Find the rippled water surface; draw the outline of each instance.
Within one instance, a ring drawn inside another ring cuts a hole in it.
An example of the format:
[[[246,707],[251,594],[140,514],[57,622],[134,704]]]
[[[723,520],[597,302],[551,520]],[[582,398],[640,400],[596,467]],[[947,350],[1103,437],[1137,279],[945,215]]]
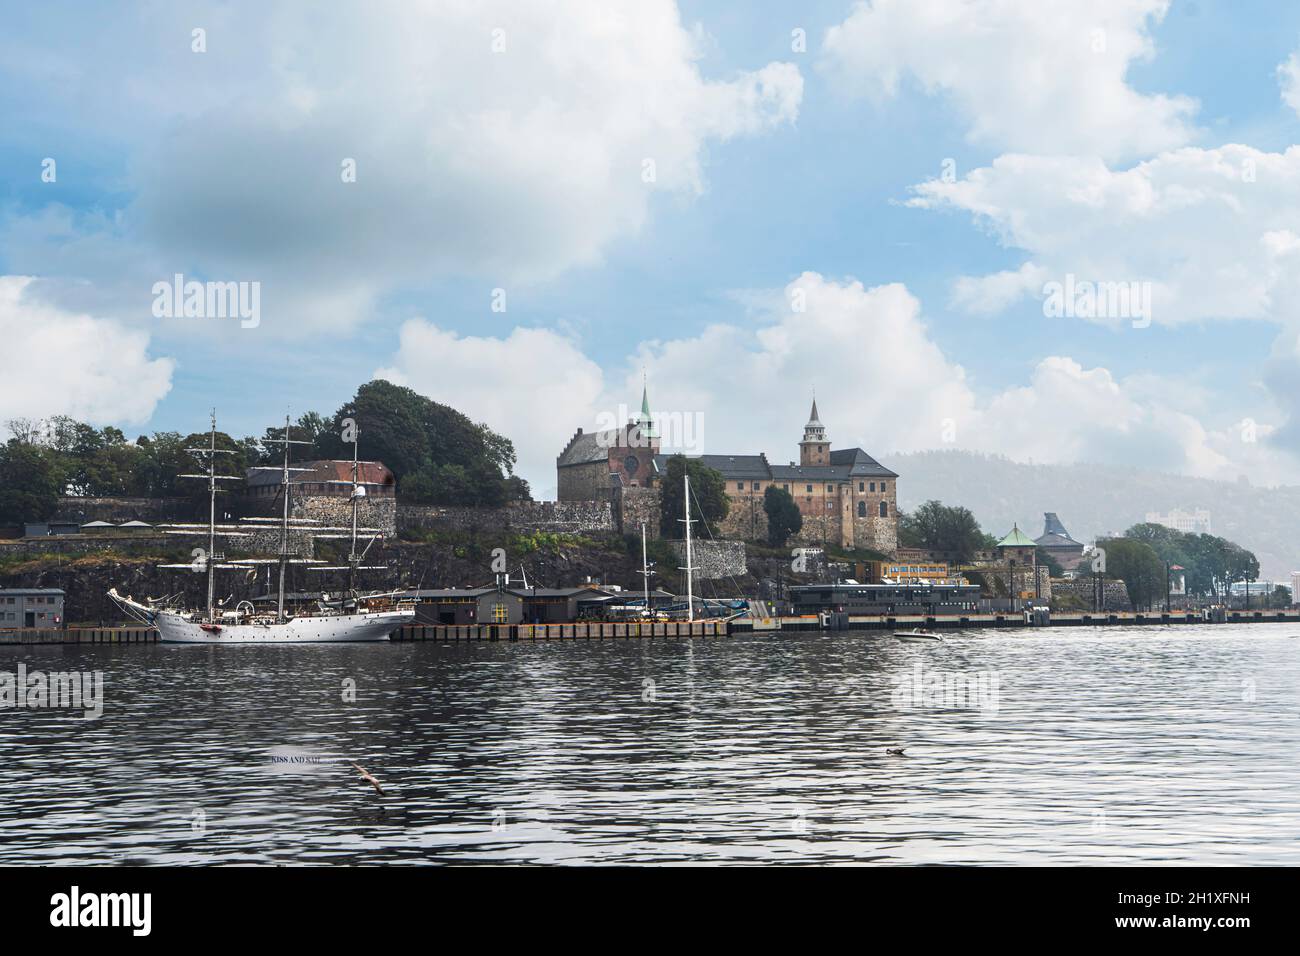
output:
[[[953,633],[940,645],[905,644],[877,632],[678,640],[450,645],[0,647],[0,670],[102,670],[106,708],[98,721],[49,710],[0,709],[0,863],[875,862],[902,863],[1300,863],[1300,626],[1265,625]],[[388,794],[381,798],[347,765],[352,760],[376,774]]]

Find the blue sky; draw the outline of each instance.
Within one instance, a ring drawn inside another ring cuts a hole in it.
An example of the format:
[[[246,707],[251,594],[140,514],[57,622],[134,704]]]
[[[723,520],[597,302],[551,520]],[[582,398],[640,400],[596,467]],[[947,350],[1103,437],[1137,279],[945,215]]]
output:
[[[835,445],[861,444],[874,454],[950,445],[1035,460],[1118,462],[1225,479],[1296,483],[1295,392],[1300,205],[1300,77],[1292,95],[1287,64],[1300,48],[1300,8],[1286,4],[1116,0],[1071,4],[970,0],[783,3],[646,2],[635,9],[572,0],[542,12],[521,4],[337,4],[318,16],[301,4],[149,4],[106,11],[52,3],[14,8],[0,51],[0,282],[0,331],[29,366],[0,384],[0,419],[64,413],[135,432],[199,427],[214,404],[227,431],[258,434],[287,408],[332,412],[365,380],[382,373],[486,422],[517,442],[521,470],[542,496],[553,488],[553,458],[574,429],[637,399],[644,367],[655,407],[701,420],[702,451],[791,455],[814,387]],[[181,271],[189,279],[260,282],[260,324],[153,316],[153,284]],[[1149,328],[1122,316],[1047,318],[1042,287],[1068,273],[1096,281],[1147,281],[1157,289]],[[357,159],[357,182],[340,182],[342,158]],[[44,158],[56,159],[57,180],[41,181]],[[507,311],[491,311],[493,289],[505,289]],[[791,314],[792,294],[807,295],[808,310]],[[791,49],[793,29],[806,31],[806,50]],[[656,161],[656,181],[642,181],[645,159]]]

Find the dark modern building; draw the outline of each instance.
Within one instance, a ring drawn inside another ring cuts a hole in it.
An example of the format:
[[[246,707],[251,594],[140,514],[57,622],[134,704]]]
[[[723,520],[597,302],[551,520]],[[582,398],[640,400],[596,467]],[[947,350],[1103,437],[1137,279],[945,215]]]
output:
[[[836,612],[854,615],[924,614],[928,615],[973,613],[978,611],[981,593],[979,586],[968,584],[957,585],[859,584],[824,584],[818,585],[793,586],[789,590],[793,613],[798,614]]]
[[[611,592],[591,586],[567,588],[527,588],[514,586],[505,588],[489,585],[477,588],[431,589],[410,592],[420,598],[416,608],[416,623],[460,625],[478,624],[565,623],[576,621],[587,606],[607,602],[612,596]]]
[[[59,589],[0,589],[0,629],[29,628],[50,629],[62,627],[64,623],[64,591]]]

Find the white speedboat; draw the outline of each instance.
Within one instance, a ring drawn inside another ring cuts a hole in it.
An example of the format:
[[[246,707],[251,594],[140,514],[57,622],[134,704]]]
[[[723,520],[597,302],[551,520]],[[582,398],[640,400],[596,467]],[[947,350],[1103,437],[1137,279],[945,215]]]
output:
[[[910,631],[895,632],[894,637],[900,641],[911,642],[942,642],[942,638],[939,635],[928,632],[917,630]]]

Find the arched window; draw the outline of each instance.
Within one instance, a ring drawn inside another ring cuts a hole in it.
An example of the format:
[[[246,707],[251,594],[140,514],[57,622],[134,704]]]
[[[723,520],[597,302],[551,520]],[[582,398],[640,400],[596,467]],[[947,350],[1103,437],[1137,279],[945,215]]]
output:
[[[879,505],[879,516],[883,518],[888,516],[888,503],[882,500]]]
[[[859,501],[857,505],[857,509],[858,517],[866,517],[867,515],[866,503],[863,501]]]

